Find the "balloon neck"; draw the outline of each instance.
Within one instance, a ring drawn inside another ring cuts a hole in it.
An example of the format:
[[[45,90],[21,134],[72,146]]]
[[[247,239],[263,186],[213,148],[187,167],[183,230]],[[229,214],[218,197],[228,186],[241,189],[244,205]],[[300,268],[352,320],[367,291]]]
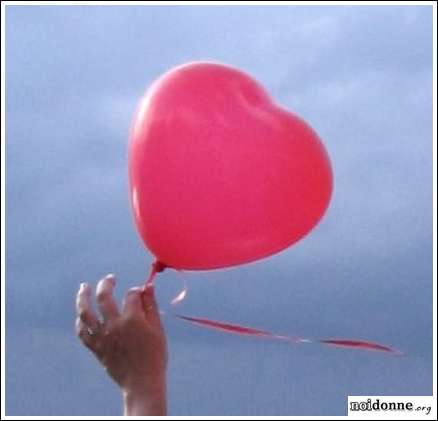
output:
[[[155,273],[159,273],[164,271],[168,266],[165,264],[157,260],[153,263],[153,268]]]
[[[152,263],[150,273],[146,281],[145,280],[144,288],[146,288],[150,286],[153,286],[155,277],[157,273],[163,272],[168,266],[161,262],[157,260],[156,261]]]

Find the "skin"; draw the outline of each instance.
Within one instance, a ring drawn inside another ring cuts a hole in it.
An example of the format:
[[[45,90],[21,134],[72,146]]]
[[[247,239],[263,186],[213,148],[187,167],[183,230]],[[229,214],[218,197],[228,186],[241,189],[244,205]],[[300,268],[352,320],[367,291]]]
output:
[[[113,297],[113,291],[115,284],[115,276],[107,275],[104,279],[100,280],[97,286],[95,296],[100,319],[92,307],[93,293],[91,286],[85,283],[81,284],[76,299],[76,332],[83,343],[96,357],[106,370],[108,374],[121,388],[124,405],[124,415],[140,416],[163,415],[167,414],[166,391],[167,345],[152,285],[145,288],[133,288],[128,291],[124,299],[123,306],[119,309]]]

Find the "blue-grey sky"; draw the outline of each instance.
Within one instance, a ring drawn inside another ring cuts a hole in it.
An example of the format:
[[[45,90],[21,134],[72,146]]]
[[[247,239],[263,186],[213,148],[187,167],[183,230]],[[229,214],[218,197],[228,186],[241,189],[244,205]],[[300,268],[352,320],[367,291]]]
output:
[[[122,413],[118,391],[74,335],[74,296],[80,280],[94,282],[111,271],[118,276],[117,296],[143,281],[153,257],[144,249],[133,225],[127,189],[127,148],[129,124],[137,102],[149,84],[171,66],[194,60],[217,60],[240,68],[256,77],[278,101],[304,118],[318,131],[331,157],[335,179],[334,195],[326,216],[310,235],[284,252],[252,264],[227,270],[184,273],[166,271],[158,277],[157,295],[164,309],[185,278],[191,293],[181,309],[185,313],[241,323],[279,332],[314,337],[358,337],[391,345],[405,352],[403,357],[303,344],[299,347],[224,335],[164,318],[169,344],[169,410],[172,415],[346,415],[348,395],[427,395],[432,393],[432,8],[427,6],[330,7],[266,6],[90,7],[6,6],[6,346],[6,415],[114,415]]]

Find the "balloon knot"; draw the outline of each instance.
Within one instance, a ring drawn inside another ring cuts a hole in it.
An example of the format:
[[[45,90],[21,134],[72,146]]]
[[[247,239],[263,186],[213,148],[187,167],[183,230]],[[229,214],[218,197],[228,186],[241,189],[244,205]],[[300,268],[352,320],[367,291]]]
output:
[[[164,271],[167,266],[163,263],[157,260],[153,263],[153,266],[156,273],[159,273]]]

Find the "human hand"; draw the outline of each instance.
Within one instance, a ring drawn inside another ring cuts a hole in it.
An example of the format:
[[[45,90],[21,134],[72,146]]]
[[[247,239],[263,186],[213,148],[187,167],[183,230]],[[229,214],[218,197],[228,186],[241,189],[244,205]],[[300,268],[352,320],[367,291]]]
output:
[[[128,291],[125,297],[122,310],[119,310],[112,294],[115,283],[115,276],[108,275],[98,283],[96,291],[96,301],[102,320],[98,318],[92,307],[92,290],[89,284],[83,283],[77,293],[76,302],[77,317],[76,322],[76,332],[86,347],[90,349],[105,368],[108,373],[122,389],[125,405],[125,415],[164,415],[166,411],[166,385],[167,347],[165,334],[160,319],[158,308],[155,300],[153,287],[149,285],[146,289],[138,288],[133,288]]]

